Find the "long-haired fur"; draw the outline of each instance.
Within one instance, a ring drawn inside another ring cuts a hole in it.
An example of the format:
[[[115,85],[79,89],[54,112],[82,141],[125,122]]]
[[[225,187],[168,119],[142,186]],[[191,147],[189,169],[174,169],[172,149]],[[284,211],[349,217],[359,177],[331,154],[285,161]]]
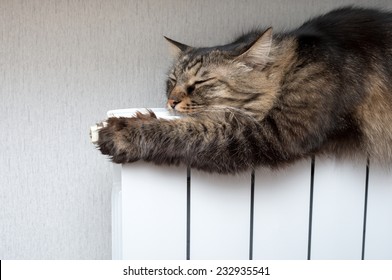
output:
[[[129,162],[141,159],[161,164],[174,164],[183,163],[195,168],[220,173],[238,172],[259,166],[278,167],[309,156],[328,152],[340,155],[363,155],[375,160],[389,163],[392,159],[392,14],[381,10],[346,7],[312,19],[293,31],[275,34],[271,28],[251,32],[226,45],[206,48],[196,48],[168,39],[176,54],[176,59],[168,74],[167,87],[168,108],[185,116],[177,121],[157,120],[153,114],[130,118],[108,119],[109,125],[100,132],[99,147],[104,154],[110,155],[115,162]]]

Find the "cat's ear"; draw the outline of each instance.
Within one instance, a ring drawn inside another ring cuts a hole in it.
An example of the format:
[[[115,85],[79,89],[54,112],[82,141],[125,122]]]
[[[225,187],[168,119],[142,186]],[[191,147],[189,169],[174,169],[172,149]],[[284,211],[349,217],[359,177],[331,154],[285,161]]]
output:
[[[249,49],[248,49],[237,58],[241,60],[246,64],[255,67],[262,68],[267,64],[269,60],[269,56],[272,44],[272,27],[270,27],[251,45]]]
[[[179,55],[188,49],[192,48],[191,47],[173,40],[165,36],[164,37],[167,41],[169,44],[171,52],[174,56],[178,56]]]

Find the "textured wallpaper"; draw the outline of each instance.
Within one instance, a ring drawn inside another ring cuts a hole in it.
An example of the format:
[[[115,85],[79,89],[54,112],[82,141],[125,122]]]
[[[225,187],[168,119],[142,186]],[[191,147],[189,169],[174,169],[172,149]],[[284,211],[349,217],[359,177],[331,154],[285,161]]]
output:
[[[111,259],[111,196],[112,174],[111,164],[93,148],[88,137],[89,126],[104,118],[107,110],[131,107],[158,107],[164,105],[164,77],[171,60],[163,35],[193,46],[211,45],[227,43],[236,36],[254,27],[271,25],[280,30],[296,26],[309,17],[341,5],[352,3],[392,8],[391,0],[380,1],[304,0],[289,1],[227,0],[216,1],[200,0],[122,0],[105,1],[101,0],[1,0],[0,5],[0,172],[0,259]]]

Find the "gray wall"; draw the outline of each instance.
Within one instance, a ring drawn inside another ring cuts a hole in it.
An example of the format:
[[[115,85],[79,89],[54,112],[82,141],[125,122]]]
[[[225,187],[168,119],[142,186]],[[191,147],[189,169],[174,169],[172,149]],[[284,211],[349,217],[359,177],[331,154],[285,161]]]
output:
[[[164,105],[164,76],[170,60],[162,34],[194,46],[226,43],[237,35],[253,27],[273,25],[278,30],[298,25],[309,17],[341,5],[352,3],[392,8],[391,1],[296,0],[247,1],[171,0],[163,1],[151,0],[117,1],[69,0],[0,0],[0,150],[0,259],[111,259],[111,165],[89,142],[88,132],[89,126],[104,118],[107,110],[131,107],[159,107]]]

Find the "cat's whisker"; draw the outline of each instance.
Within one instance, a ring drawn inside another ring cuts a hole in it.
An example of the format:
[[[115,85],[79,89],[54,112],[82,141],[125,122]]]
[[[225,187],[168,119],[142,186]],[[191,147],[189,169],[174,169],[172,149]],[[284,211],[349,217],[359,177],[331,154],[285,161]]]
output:
[[[242,166],[253,167],[259,165],[279,166],[310,155],[332,151],[341,154],[357,152],[354,147],[360,147],[368,156],[388,158],[392,163],[392,130],[391,125],[392,113],[392,73],[387,70],[392,68],[392,52],[389,47],[392,43],[392,35],[387,31],[392,29],[392,13],[376,9],[342,8],[308,21],[297,29],[274,35],[272,29],[253,31],[222,47],[211,47],[203,51],[170,40],[179,51],[178,56],[170,72],[167,87],[168,103],[175,112],[193,117],[180,122],[187,128],[176,132],[180,134],[195,124],[203,129],[204,134],[209,136],[204,147],[199,146],[200,138],[188,138],[187,147],[194,141],[196,149],[209,157],[200,160],[201,168],[206,168],[209,161],[213,162],[212,166],[217,171],[238,170]],[[198,162],[199,158],[186,161]],[[192,150],[183,154],[190,156]],[[227,163],[233,164],[228,169]]]

